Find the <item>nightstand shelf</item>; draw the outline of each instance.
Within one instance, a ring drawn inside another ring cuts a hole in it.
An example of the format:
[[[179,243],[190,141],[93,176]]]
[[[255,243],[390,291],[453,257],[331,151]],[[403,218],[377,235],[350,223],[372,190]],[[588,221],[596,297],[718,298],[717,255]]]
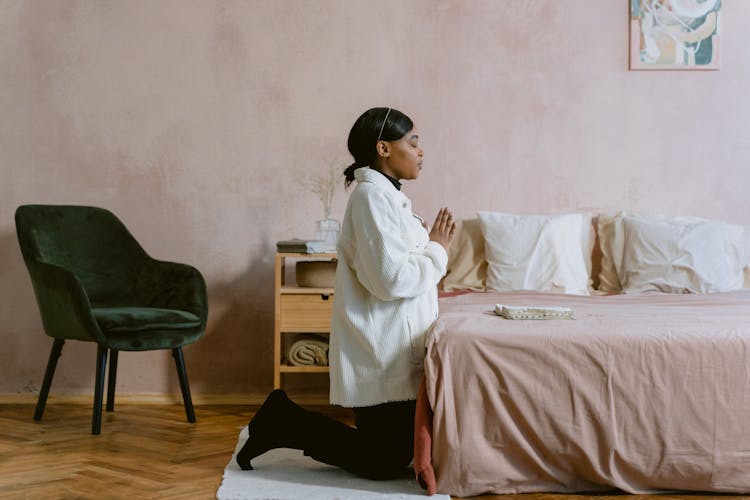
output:
[[[288,286],[283,286],[279,291],[283,294],[311,294],[332,295],[335,290],[332,288],[316,288],[310,287]]]
[[[304,333],[329,334],[330,328],[334,289],[322,287],[301,287],[293,283],[287,283],[287,261],[317,260],[330,261],[337,259],[335,253],[314,254],[296,253],[277,253],[275,264],[275,301],[274,356],[274,388],[282,388],[282,374],[313,374],[328,373],[328,366],[294,366],[286,363],[284,347],[287,334]]]
[[[328,367],[310,366],[293,366],[284,364],[280,364],[280,372],[283,373],[328,373]]]

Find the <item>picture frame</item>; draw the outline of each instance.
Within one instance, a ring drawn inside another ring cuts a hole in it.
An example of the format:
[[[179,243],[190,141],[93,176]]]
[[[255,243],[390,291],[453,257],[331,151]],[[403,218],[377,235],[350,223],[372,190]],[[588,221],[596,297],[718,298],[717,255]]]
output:
[[[720,42],[719,36],[721,0],[630,0],[630,54],[629,61],[631,70],[719,70]]]

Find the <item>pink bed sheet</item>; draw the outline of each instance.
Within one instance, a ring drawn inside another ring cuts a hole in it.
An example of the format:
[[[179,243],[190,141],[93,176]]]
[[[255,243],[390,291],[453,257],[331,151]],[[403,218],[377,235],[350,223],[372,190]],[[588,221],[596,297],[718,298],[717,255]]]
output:
[[[441,314],[428,336],[424,389],[419,394],[414,467],[438,492],[462,497],[488,493],[559,492],[601,491],[616,488],[632,493],[650,493],[668,490],[750,492],[750,291],[701,295],[640,294],[587,297],[529,292],[477,293],[441,298]],[[512,321],[492,314],[495,303],[514,305],[555,305],[573,307],[576,320]]]

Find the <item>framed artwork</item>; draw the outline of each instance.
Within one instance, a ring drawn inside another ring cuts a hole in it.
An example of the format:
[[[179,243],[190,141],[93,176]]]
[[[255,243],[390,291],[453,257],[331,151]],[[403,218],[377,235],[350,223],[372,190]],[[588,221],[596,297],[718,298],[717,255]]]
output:
[[[721,6],[721,0],[630,0],[630,69],[635,70],[715,70],[719,68],[719,17]]]

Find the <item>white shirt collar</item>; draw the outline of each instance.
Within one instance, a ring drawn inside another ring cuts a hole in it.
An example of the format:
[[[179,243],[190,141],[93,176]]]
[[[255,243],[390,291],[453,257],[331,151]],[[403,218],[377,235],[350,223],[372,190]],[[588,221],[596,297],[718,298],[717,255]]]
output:
[[[360,167],[354,171],[355,179],[359,182],[370,182],[387,189],[390,188],[397,192],[401,193],[391,182],[391,181],[382,174],[368,167]]]

